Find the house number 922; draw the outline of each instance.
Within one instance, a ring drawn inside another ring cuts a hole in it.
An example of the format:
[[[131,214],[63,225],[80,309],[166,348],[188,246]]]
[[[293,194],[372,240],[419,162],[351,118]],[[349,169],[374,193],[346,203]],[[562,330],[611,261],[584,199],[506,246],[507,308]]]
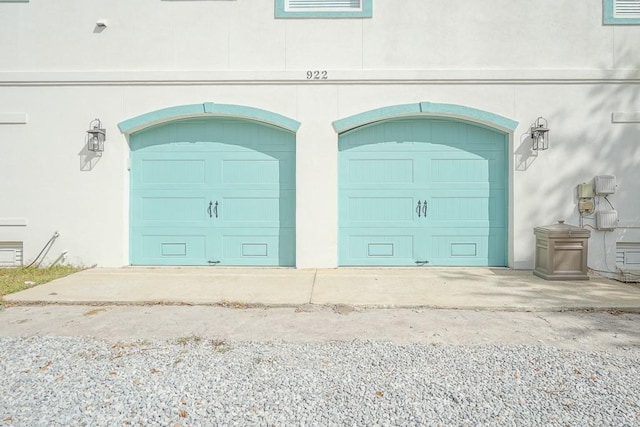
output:
[[[306,72],[306,76],[307,80],[324,80],[328,79],[328,72],[325,70],[310,70]]]

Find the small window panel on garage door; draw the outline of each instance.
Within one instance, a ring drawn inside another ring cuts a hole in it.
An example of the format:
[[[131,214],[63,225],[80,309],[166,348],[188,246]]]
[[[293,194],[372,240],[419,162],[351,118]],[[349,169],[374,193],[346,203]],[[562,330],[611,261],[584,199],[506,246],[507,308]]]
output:
[[[625,25],[640,25],[640,0],[604,0],[604,24]]]
[[[408,118],[385,121],[362,127],[340,135],[339,150],[339,264],[343,266],[406,266],[420,264],[450,266],[505,266],[507,262],[507,137],[505,133],[477,125],[449,119]]]
[[[372,17],[372,0],[275,0],[275,14],[276,18],[368,18]]]
[[[295,266],[295,133],[249,120],[213,118],[199,118],[174,121],[149,128],[131,135],[131,211],[130,216],[131,264],[136,265],[235,265]]]

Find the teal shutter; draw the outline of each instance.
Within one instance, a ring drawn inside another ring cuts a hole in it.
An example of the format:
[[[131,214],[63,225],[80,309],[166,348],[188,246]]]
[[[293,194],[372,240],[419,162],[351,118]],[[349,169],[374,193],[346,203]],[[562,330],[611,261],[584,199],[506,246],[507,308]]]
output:
[[[257,123],[225,119],[193,119],[158,126],[131,135],[131,263],[141,265],[272,265],[295,266],[295,138],[292,133]]]
[[[427,261],[429,265],[460,265],[505,266],[507,259],[506,239],[507,211],[506,138],[504,134],[483,127],[450,120],[420,119],[405,119],[379,123],[340,135],[339,169],[339,265],[415,265]]]

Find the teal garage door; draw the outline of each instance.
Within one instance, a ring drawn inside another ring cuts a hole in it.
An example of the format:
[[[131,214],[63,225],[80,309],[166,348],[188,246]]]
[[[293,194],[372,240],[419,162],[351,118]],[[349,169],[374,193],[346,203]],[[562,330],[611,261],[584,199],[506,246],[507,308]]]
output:
[[[288,131],[251,121],[215,118],[176,121],[153,127],[131,135],[130,241],[131,265],[218,265],[295,266],[295,135]]]
[[[339,145],[339,264],[345,266],[400,266],[419,265],[454,266],[505,266],[507,262],[507,135],[475,124],[445,119],[414,118],[380,122],[340,134]]]

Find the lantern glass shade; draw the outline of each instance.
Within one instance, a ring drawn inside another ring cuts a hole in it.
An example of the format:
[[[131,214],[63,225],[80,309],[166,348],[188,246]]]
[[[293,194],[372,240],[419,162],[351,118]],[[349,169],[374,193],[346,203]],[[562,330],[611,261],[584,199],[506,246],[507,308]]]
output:
[[[549,130],[547,127],[547,120],[540,116],[536,121],[536,123],[532,126],[531,131],[532,147],[534,151],[543,150],[547,150],[549,147],[549,136],[548,134]]]
[[[87,131],[88,136],[87,141],[87,150],[95,152],[104,152],[104,143],[106,139],[106,133],[105,129],[101,128],[101,122],[97,119],[92,122],[92,128]]]

